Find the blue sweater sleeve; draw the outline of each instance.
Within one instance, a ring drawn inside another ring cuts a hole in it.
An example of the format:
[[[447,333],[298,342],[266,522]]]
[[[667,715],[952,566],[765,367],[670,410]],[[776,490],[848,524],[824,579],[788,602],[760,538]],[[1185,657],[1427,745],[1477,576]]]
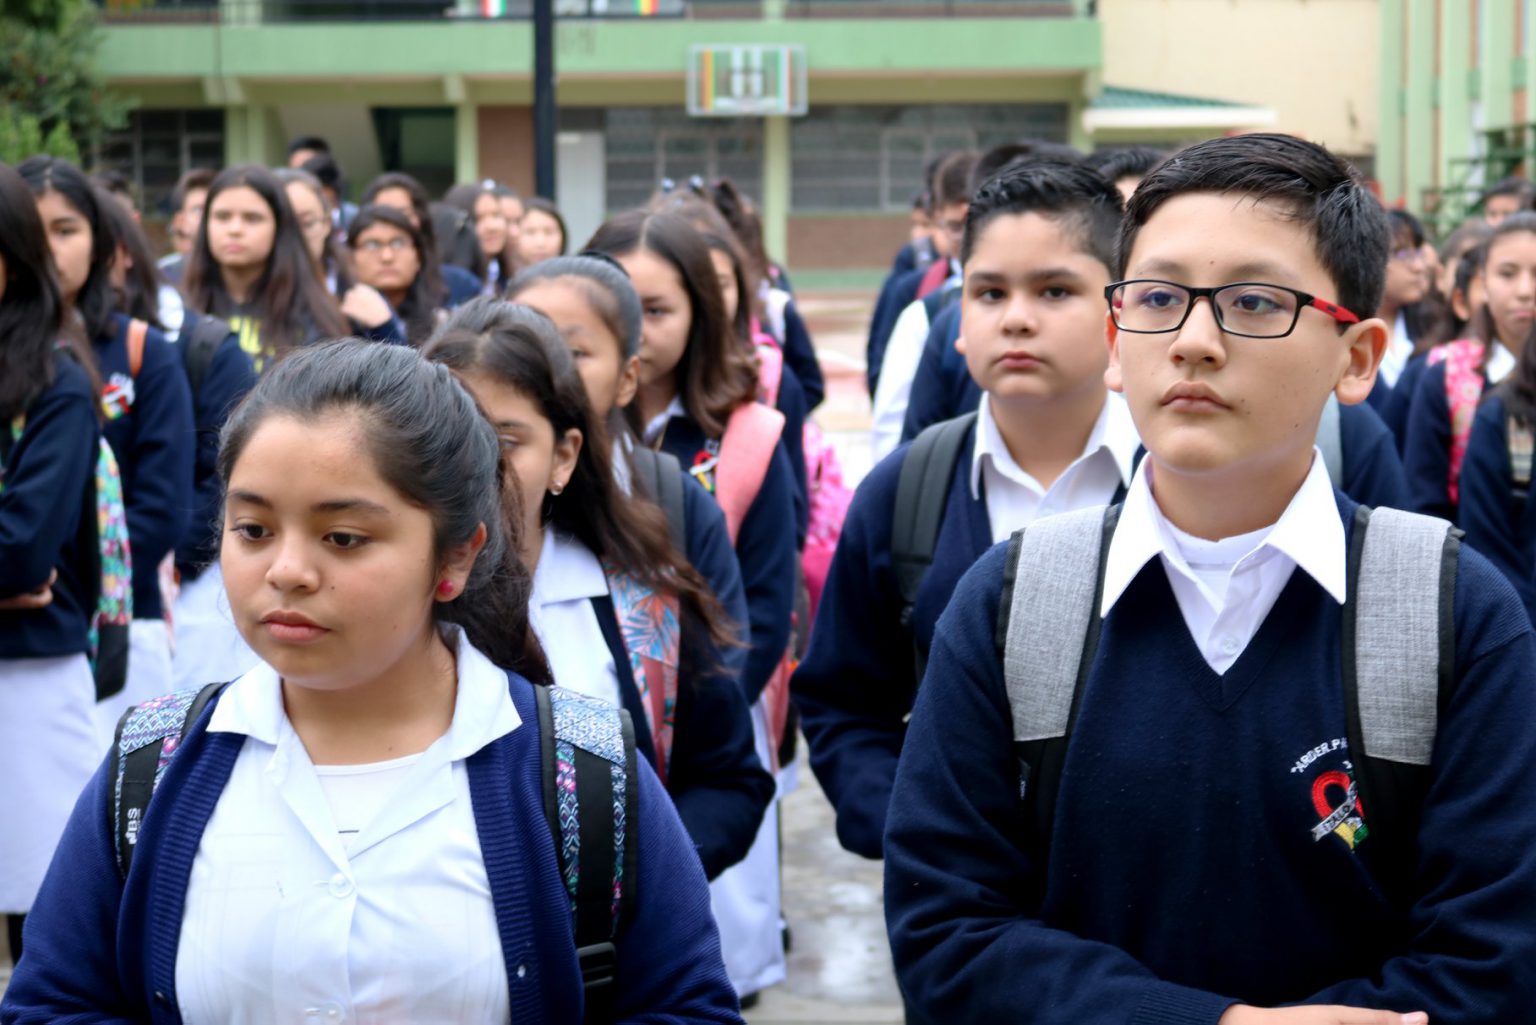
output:
[[[945,347],[954,344],[949,329],[957,324],[958,314],[946,310],[937,317],[930,328],[913,382],[901,435],[902,442],[912,441],[926,426],[951,418],[947,410],[952,406],[950,377],[945,371]]]
[[[1486,557],[1512,584],[1529,614],[1536,610],[1536,557],[1528,524],[1530,503],[1517,503],[1513,497],[1513,474],[1509,462],[1506,412],[1503,402],[1495,396],[1486,399],[1475,418],[1460,482],[1460,525],[1466,533],[1465,542]]]
[[[733,678],[739,678],[748,656],[750,638],[749,611],[741,574],[723,513],[708,492],[686,471],[680,471],[683,478],[684,507],[687,524],[687,557],[694,568],[710,586],[724,611],[735,625],[742,646],[720,654],[726,669]]]
[[[23,433],[12,449],[4,469],[4,485],[0,492],[0,597],[14,596],[45,585],[64,548],[77,531],[87,485],[95,467],[99,436],[94,402],[85,373],[68,358],[57,358],[55,383],[31,404]],[[11,430],[7,422],[0,429]]]
[[[639,842],[637,874],[642,881],[633,891],[637,896],[630,914],[622,921],[615,943],[619,950],[615,1021],[621,1025],[741,1024],[736,995],[727,977],[705,877],[684,827],[648,762],[638,760]]]
[[[797,559],[793,502],[794,483],[789,461],[781,444],[774,455],[759,492],[743,520],[735,546],[748,605],[751,645],[741,683],[749,706],[759,697],[786,651],[790,635],[796,574],[791,570]]]
[[[257,377],[253,361],[240,347],[237,335],[231,332],[215,352],[194,402],[195,427],[194,502],[187,530],[176,549],[176,563],[184,578],[192,579],[217,557],[222,525],[222,488],[217,471],[220,432],[229,415],[256,383]],[[184,332],[182,345],[188,336]]]
[[[785,417],[782,441],[784,451],[789,460],[795,487],[793,496],[797,548],[803,548],[808,529],[809,511],[809,497],[804,450],[804,426],[807,415],[805,394],[796,374],[786,365],[781,381],[776,407]]]
[[[877,465],[855,491],[830,567],[808,651],[792,678],[792,688],[808,743],[812,768],[835,811],[838,840],[846,849],[868,858],[879,858],[893,783],[916,685],[912,647],[900,621],[901,608],[891,564],[891,536],[895,491],[907,449],[902,447]]]
[[[1455,521],[1456,512],[1448,493],[1451,435],[1449,407],[1445,390],[1445,367],[1443,363],[1426,369],[1415,388],[1409,411],[1403,445],[1403,461],[1409,489],[1411,510]]]
[[[786,365],[793,370],[803,388],[807,411],[812,411],[820,405],[825,396],[825,383],[810,333],[793,300],[784,308],[784,325],[783,354]]]
[[[1396,384],[1389,392],[1379,411],[1383,419],[1394,434],[1399,453],[1403,454],[1408,418],[1413,396],[1427,366],[1427,355],[1420,354],[1409,360]]]
[[[1338,486],[1358,503],[1372,507],[1408,508],[1409,498],[1406,480],[1392,434],[1371,405],[1363,404],[1340,407],[1340,422],[1343,480]]]
[[[965,575],[940,620],[897,773],[886,837],[886,914],[898,978],[910,1002],[932,1021],[1022,1021],[1084,1025],[1214,1025],[1234,1000],[1162,981],[1123,950],[1044,925],[1038,908],[1039,868],[1028,852],[1026,815],[1021,814],[1011,721],[994,636],[1007,544],[994,547]]]

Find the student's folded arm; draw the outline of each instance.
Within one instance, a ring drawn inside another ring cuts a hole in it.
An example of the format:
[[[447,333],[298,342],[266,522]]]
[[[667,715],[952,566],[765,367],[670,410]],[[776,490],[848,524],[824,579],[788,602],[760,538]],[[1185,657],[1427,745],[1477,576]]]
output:
[[[900,604],[890,560],[893,504],[904,451],[881,462],[859,485],[848,512],[830,568],[807,654],[790,683],[808,743],[812,768],[835,811],[838,839],[846,849],[869,858],[881,858],[886,815],[915,688],[913,649],[900,622]]]
[[[795,540],[794,485],[790,464],[781,442],[771,461],[757,496],[744,518],[735,546],[749,609],[751,645],[741,683],[749,705],[759,697],[785,653],[790,636],[794,601],[795,576],[793,569],[798,558]]]
[[[121,989],[121,973],[117,958],[119,926],[118,915],[122,889],[110,833],[107,768],[105,763],[91,780],[77,802],[26,923],[25,956],[17,966],[0,1005],[0,1024],[9,1025],[128,1025],[146,1019],[142,1008],[134,1009]]]
[[[57,556],[78,521],[61,513],[67,508],[71,513],[84,509],[86,488],[93,471],[99,447],[93,400],[84,387],[70,394],[58,388],[36,403],[28,415],[27,430],[12,452],[4,490],[0,495],[0,599],[35,590],[48,582]],[[85,375],[74,367],[83,384]],[[0,430],[10,430],[9,424],[2,424]]]
[[[1035,898],[1040,868],[1029,853],[1009,711],[993,634],[1007,550],[996,546],[966,574],[941,619],[899,767],[886,834],[886,913],[896,969],[906,997],[933,1021],[1004,1021],[1034,1025],[1214,1025],[1236,1000],[1163,981],[1123,950],[1044,925]]]
[[[735,678],[727,674],[700,674],[697,678],[681,680],[677,705],[675,736],[667,786],[679,815],[693,840],[707,877],[712,879],[747,855],[775,790],[775,779],[765,770],[757,754],[749,711]]]
[[[1455,521],[1455,511],[1448,494],[1451,435],[1449,407],[1445,392],[1445,364],[1427,368],[1418,381],[1409,409],[1403,447],[1403,460],[1412,511],[1438,516]]]
[[[1530,540],[1512,499],[1513,481],[1509,460],[1504,405],[1498,398],[1490,398],[1475,417],[1460,484],[1460,525],[1466,533],[1465,543],[1485,556],[1513,585],[1528,611],[1536,607],[1536,566],[1533,562]]]
[[[1432,763],[1433,779],[1423,805],[1416,901],[1409,915],[1407,950],[1386,963],[1376,978],[1345,981],[1328,988],[1307,1001],[1428,1013],[1431,1023],[1527,1021],[1536,1002],[1536,732],[1536,688],[1531,687],[1531,667],[1536,664],[1536,636],[1510,587],[1486,561],[1463,548],[1455,596],[1457,612],[1457,679],[1454,694],[1439,722]]]
[[[194,440],[192,400],[189,385],[177,351],[160,337],[152,336],[145,348],[143,368],[137,378],[133,435],[132,470],[121,466],[125,479],[132,477],[132,491],[124,490],[125,513],[135,567],[153,567],[184,538],[193,505]]]
[[[615,944],[619,952],[616,1002],[613,1020],[620,1025],[741,1025],[736,995],[725,972],[717,929],[712,915],[708,887],[689,837],[649,764],[641,760],[638,767],[639,839],[637,878],[631,915],[622,921]]]

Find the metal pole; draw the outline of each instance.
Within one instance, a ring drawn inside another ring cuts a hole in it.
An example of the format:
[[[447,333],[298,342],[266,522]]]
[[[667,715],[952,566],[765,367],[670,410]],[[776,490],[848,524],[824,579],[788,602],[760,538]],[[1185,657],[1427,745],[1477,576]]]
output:
[[[556,140],[558,119],[555,88],[553,0],[534,0],[534,119],[536,190],[539,196],[556,202]]]

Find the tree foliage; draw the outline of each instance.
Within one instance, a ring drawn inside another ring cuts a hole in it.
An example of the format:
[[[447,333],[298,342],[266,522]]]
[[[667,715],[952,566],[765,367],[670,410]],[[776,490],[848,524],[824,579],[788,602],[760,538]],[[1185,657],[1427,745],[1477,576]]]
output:
[[[127,102],[109,89],[93,65],[101,38],[94,7],[85,0],[0,0],[0,159],[14,161],[39,151],[78,160],[81,152],[89,152],[107,132],[120,128],[126,121]]]

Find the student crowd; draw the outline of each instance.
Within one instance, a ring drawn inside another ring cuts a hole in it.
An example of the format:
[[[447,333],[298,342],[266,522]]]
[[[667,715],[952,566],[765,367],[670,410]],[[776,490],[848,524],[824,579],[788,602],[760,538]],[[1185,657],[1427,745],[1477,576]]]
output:
[[[877,464],[851,496],[813,420],[825,386],[787,274],[766,253],[756,208],[727,181],[662,182],[648,206],[609,218],[575,256],[558,208],[493,182],[457,186],[436,202],[410,174],[381,174],[352,203],[324,139],[295,139],[287,167],[190,171],[172,195],[171,255],[157,259],[122,180],[38,156],[0,176],[0,903],[17,963],[0,1022],[730,1022],[785,973],[777,811],[802,733],[846,849],[885,862],[887,927],[908,1020],[1233,1025],[1410,1025],[1523,1021],[1536,992],[1536,514],[1529,509],[1536,419],[1536,189],[1509,179],[1436,249],[1412,214],[1384,208],[1347,165],[1320,147],[1286,136],[1250,134],[1163,153],[1024,142],[935,161],[874,312],[867,353]]]

